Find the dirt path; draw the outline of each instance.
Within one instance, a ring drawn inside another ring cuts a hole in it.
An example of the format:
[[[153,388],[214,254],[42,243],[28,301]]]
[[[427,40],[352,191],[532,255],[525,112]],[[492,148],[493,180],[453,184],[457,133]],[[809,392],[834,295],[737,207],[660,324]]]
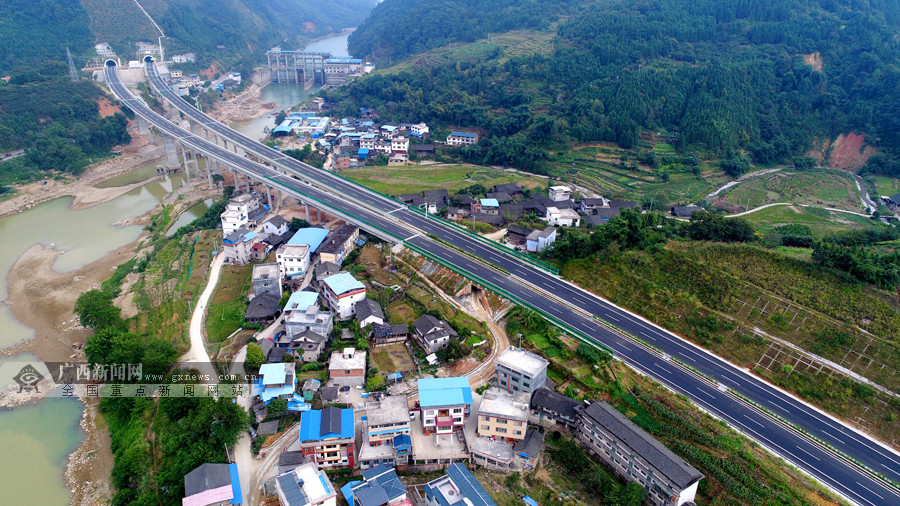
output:
[[[728,190],[742,183],[759,177],[764,175],[769,174],[783,170],[785,167],[779,167],[777,168],[762,170],[743,175],[737,179],[728,183],[727,183],[705,197],[705,199],[710,199],[714,198],[723,192]]]
[[[799,207],[816,208],[824,209],[828,211],[838,212],[847,214],[851,214],[863,217],[869,218],[869,215],[852,211],[826,207],[803,204],[796,204],[789,202],[785,202],[781,203],[772,203],[757,207],[750,210],[739,213],[727,215],[723,216],[726,218],[731,218],[743,216],[774,206],[790,206],[794,205]]]
[[[209,355],[206,350],[203,327],[207,305],[216,287],[224,261],[224,254],[219,254],[210,265],[210,273],[207,285],[202,293],[192,314],[189,329],[191,348],[181,357],[180,362],[189,363],[191,367],[196,369],[202,374],[206,374],[215,379],[218,374],[213,366]]]

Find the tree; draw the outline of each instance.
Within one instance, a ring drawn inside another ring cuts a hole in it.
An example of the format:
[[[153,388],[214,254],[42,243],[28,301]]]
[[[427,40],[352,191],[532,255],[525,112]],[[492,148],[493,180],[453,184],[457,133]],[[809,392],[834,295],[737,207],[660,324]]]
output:
[[[690,224],[686,228],[688,237],[695,240],[700,240],[730,242],[745,242],[755,239],[754,228],[745,220],[741,218],[726,218],[722,216],[705,211],[695,211],[692,216]]]
[[[281,125],[281,123],[285,121],[287,115],[283,109],[276,114],[274,121],[274,123],[276,127],[280,125]]]
[[[266,359],[260,346],[254,342],[246,345],[246,352],[245,367],[249,370],[258,370],[265,361]]]
[[[287,412],[288,403],[286,399],[280,398],[276,398],[271,400],[271,401],[267,407],[267,412],[272,415],[278,415]]]
[[[369,378],[366,382],[365,387],[367,392],[371,392],[380,391],[385,389],[385,378],[380,375]]]
[[[95,289],[84,293],[79,296],[76,302],[74,310],[83,326],[92,328],[98,330],[110,327],[119,329],[124,328],[124,322],[121,317],[121,310],[112,303],[112,296],[104,292]]]
[[[306,220],[301,219],[297,218],[293,218],[289,224],[289,231],[295,232],[302,228],[308,228],[312,225]]]

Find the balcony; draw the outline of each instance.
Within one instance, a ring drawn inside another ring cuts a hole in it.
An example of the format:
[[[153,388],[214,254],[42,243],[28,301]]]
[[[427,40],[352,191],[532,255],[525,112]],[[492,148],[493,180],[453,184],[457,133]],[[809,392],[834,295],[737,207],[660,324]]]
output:
[[[452,416],[440,416],[436,418],[436,425],[439,427],[448,427],[454,425],[454,421]]]

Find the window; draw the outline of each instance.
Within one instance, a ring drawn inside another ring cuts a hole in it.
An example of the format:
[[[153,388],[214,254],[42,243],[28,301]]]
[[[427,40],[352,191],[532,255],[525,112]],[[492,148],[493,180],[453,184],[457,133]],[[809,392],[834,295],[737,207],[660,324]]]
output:
[[[497,427],[496,432],[501,433],[507,433],[507,429],[503,428],[498,428]]]
[[[481,425],[481,429],[484,430],[489,430],[490,428],[490,426],[488,425]]]
[[[351,371],[349,370],[345,370],[344,373],[348,375],[349,375]]]
[[[514,430],[513,433],[515,435],[522,435],[522,431],[518,430]]]
[[[486,416],[482,416],[482,421],[488,422],[489,420],[490,422],[490,417]]]
[[[462,413],[462,409],[460,408],[454,408],[451,412],[455,414]]]
[[[501,424],[507,424],[507,420],[506,419],[502,419],[498,418],[496,421],[496,423]]]
[[[522,426],[522,422],[520,421],[513,421],[513,426]]]

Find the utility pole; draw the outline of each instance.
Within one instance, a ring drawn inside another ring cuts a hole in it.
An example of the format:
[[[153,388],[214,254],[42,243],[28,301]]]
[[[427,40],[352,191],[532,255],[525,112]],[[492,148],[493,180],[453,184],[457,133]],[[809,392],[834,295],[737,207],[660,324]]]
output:
[[[67,58],[69,69],[69,73],[70,77],[73,82],[77,82],[80,78],[77,68],[76,68],[70,51],[68,47],[66,49]]]

